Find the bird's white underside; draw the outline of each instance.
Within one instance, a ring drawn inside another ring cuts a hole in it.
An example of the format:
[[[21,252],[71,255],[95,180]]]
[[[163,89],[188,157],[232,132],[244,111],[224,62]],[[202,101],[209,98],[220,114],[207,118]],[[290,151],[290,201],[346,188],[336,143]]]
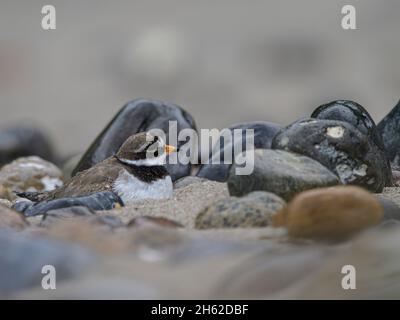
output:
[[[142,181],[138,179],[129,173],[125,170],[123,170],[118,177],[114,183],[113,187],[113,191],[121,198],[124,203],[142,199],[163,199],[172,197],[173,191],[173,186],[171,178],[169,175],[162,179],[159,179],[150,183]]]

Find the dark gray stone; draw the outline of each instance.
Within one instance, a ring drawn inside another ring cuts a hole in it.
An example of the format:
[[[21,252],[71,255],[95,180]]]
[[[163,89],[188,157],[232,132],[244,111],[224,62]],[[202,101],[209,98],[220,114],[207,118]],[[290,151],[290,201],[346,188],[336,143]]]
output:
[[[384,119],[379,123],[377,127],[379,132],[382,137],[383,141],[386,151],[387,156],[391,162],[392,166],[398,170],[400,167],[400,100],[398,103]]]
[[[254,121],[256,122],[242,123],[233,125],[221,132],[221,134],[217,142],[210,153],[209,158],[209,163],[201,166],[196,176],[212,180],[222,182],[227,181],[230,168],[231,168],[232,163],[224,163],[224,155],[227,149],[231,155],[233,162],[237,155],[234,151],[240,153],[247,150],[249,148],[270,149],[272,140],[275,134],[283,127],[275,123],[264,121]],[[246,129],[254,129],[254,146],[246,146],[245,133]],[[239,129],[243,130],[241,141],[235,141],[232,130]],[[228,134],[232,137],[227,141],[225,141],[225,134]],[[219,160],[220,163],[215,163],[215,160]],[[241,149],[240,149],[240,144],[242,144]]]
[[[392,174],[384,153],[374,143],[369,140],[368,136],[363,134],[353,126],[347,122],[332,120],[306,119],[294,123],[276,135],[272,144],[272,149],[281,149],[293,152],[307,156],[319,162],[338,175],[343,184],[349,184],[361,186],[373,192],[381,192],[385,186],[391,186]]]
[[[310,158],[300,155],[280,150],[274,150],[256,149],[254,152],[254,169],[252,173],[248,175],[237,175],[236,168],[241,166],[234,164],[231,169],[228,180],[228,185],[229,191],[232,196],[242,196],[257,190],[262,190],[276,194],[286,200],[289,200],[298,193],[307,190],[320,187],[324,187],[336,185],[340,183],[338,177],[320,163]],[[249,153],[254,151],[245,151]]]
[[[315,118],[323,120],[336,120],[346,122],[352,125],[362,133],[368,136],[369,139],[377,145],[380,150],[385,151],[385,149],[382,137],[378,130],[374,121],[366,109],[357,103],[349,100],[337,100],[320,106],[312,113],[311,118]]]

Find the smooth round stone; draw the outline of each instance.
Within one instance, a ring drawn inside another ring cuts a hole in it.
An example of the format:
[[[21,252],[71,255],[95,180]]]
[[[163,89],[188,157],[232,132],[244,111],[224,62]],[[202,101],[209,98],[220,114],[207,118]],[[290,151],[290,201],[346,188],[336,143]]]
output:
[[[379,123],[377,127],[379,132],[382,137],[383,141],[386,151],[387,156],[391,162],[392,166],[398,170],[400,167],[400,100],[397,104],[383,120]]]
[[[344,239],[356,233],[368,228],[376,225],[382,221],[384,216],[384,209],[376,197],[364,189],[356,186],[338,186],[338,187],[310,190],[299,194],[281,211],[273,217],[273,225],[277,227],[286,227],[290,236],[294,237],[327,240],[335,240]]]
[[[36,128],[21,126],[17,126],[0,131],[0,167],[18,158],[30,156],[38,156],[53,163],[56,160],[52,146],[45,134]]]
[[[28,225],[28,224],[23,215],[7,207],[0,204],[0,228],[8,228],[17,230],[21,230],[25,229]]]
[[[236,174],[236,168],[241,166],[236,164],[232,166],[228,180],[228,185],[229,193],[233,196],[242,196],[257,190],[270,192],[276,194],[286,200],[288,200],[298,193],[302,191],[315,188],[336,185],[340,183],[338,177],[320,163],[310,158],[304,156],[281,150],[277,150],[255,149],[257,150],[245,152],[254,152],[254,169],[252,173],[248,175],[240,175]]]
[[[373,192],[381,192],[385,186],[391,185],[392,177],[391,170],[382,151],[363,134],[353,126],[347,122],[332,120],[306,119],[294,123],[276,135],[271,146],[275,149],[281,149],[301,154],[309,157],[319,162],[337,174],[343,184],[349,184],[362,186]]]
[[[87,169],[109,157],[115,154],[128,137],[136,133],[148,131],[151,129],[160,129],[164,131],[167,136],[167,143],[169,143],[168,137],[169,129],[169,121],[177,121],[177,134],[183,129],[192,129],[196,130],[196,126],[194,120],[190,114],[177,105],[165,102],[154,100],[137,99],[126,104],[110,122],[95,140],[83,156],[78,164],[72,172],[72,177],[79,172]],[[173,181],[184,176],[190,175],[191,165],[185,165],[179,164],[166,164],[166,168],[170,174]],[[178,142],[178,147],[184,145],[186,141]]]
[[[362,133],[368,136],[368,138],[376,144],[383,152],[385,149],[382,137],[378,131],[376,124],[366,109],[357,103],[349,100],[337,100],[320,106],[312,113],[311,118],[315,118],[325,120],[336,120],[349,123],[359,130]]]
[[[271,193],[261,191],[257,191],[248,194],[247,196],[241,198],[233,197],[218,200],[200,212],[196,218],[195,225],[196,229],[227,228],[241,228],[262,227],[266,227],[271,224],[273,214],[280,210],[286,205],[285,201],[276,195]]]
[[[10,200],[15,198],[14,192],[35,192],[50,191],[60,186],[62,186],[63,182],[62,172],[53,164],[33,155],[32,157],[20,158],[3,167],[0,171],[0,185],[9,190]]]
[[[197,174],[198,177],[200,177],[215,181],[223,182],[227,181],[232,162],[239,153],[251,149],[270,149],[273,138],[282,127],[281,125],[275,123],[264,121],[254,121],[256,122],[241,123],[233,125],[228,128],[223,130],[220,135],[209,156],[209,163],[201,166]],[[245,133],[248,128],[254,130],[254,145],[246,145]],[[235,141],[233,133],[235,129],[243,130],[240,141]],[[224,156],[228,151],[232,158],[231,163],[224,163]],[[224,137],[232,137],[229,139]],[[219,163],[216,163],[218,159]]]

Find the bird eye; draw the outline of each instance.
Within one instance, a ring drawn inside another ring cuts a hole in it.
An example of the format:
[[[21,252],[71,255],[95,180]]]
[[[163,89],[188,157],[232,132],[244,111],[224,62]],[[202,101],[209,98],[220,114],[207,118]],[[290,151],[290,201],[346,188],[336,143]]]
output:
[[[154,153],[154,156],[157,157],[158,157],[159,154],[157,149]]]
[[[159,140],[158,136],[155,136],[154,138],[154,142],[157,142]]]

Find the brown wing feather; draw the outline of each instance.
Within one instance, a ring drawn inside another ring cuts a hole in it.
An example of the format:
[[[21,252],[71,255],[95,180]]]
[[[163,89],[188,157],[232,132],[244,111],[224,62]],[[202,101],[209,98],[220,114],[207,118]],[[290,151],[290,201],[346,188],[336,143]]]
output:
[[[114,158],[109,158],[94,166],[86,170],[79,173],[70,180],[62,187],[57,189],[50,193],[48,198],[53,199],[69,197],[75,197],[87,195],[95,192],[106,191],[112,191],[113,183],[117,178],[122,168],[118,161]]]

